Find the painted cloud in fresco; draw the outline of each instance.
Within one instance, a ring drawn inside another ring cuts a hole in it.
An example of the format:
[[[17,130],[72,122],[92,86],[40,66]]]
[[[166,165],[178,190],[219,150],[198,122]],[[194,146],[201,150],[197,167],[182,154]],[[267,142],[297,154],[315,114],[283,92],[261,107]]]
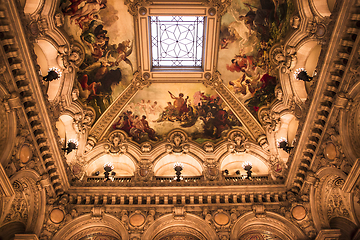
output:
[[[136,61],[133,51],[134,41],[134,25],[132,16],[127,12],[127,8],[122,1],[108,0],[62,0],[60,4],[60,9],[65,16],[65,23],[64,28],[74,42],[82,46],[85,50],[86,55],[83,62],[78,69],[75,84],[80,93],[80,98],[86,104],[95,108],[97,118],[101,115],[112,102],[126,87],[130,83],[133,73],[136,69],[134,65]]]
[[[156,141],[161,140],[172,130],[175,128],[183,129],[192,139],[201,143],[207,140],[216,141],[226,134],[230,129],[242,127],[240,123],[228,107],[216,93],[202,84],[186,84],[182,83],[172,84],[163,84],[153,84],[148,88],[140,91],[128,105],[120,115],[119,119],[113,126],[113,130],[118,129],[123,130],[137,142],[142,142],[150,140]]]
[[[218,69],[221,73],[221,76],[228,88],[234,92],[243,103],[248,106],[249,110],[256,115],[256,111],[262,106],[269,104],[275,98],[274,91],[277,82],[277,69],[270,65],[269,56],[269,52],[272,46],[287,35],[289,28],[289,18],[292,12],[293,7],[291,1],[282,0],[278,1],[260,0],[234,0],[229,7],[227,13],[222,17],[221,22],[220,43],[219,50]]]

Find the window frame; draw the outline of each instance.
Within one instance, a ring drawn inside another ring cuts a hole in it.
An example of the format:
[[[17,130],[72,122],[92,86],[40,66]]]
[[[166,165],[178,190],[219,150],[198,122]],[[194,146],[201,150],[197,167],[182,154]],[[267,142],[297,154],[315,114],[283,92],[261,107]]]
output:
[[[220,25],[215,7],[203,5],[203,2],[182,3],[165,4],[160,2],[138,7],[138,12],[135,23],[138,30],[137,37],[138,41],[138,65],[142,75],[145,79],[154,82],[198,82],[206,79],[213,74],[215,68],[218,46],[218,39],[215,38]],[[152,67],[152,57],[150,25],[150,16],[200,16],[205,18],[204,31],[202,67]]]

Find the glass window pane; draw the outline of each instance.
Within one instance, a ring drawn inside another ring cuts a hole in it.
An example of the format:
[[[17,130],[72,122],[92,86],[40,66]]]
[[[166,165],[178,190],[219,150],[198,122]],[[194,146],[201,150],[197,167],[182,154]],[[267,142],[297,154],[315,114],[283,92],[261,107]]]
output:
[[[153,67],[172,67],[176,66],[181,67],[201,67],[202,65],[204,30],[204,21],[205,17],[193,16],[150,16],[151,33],[152,61]]]

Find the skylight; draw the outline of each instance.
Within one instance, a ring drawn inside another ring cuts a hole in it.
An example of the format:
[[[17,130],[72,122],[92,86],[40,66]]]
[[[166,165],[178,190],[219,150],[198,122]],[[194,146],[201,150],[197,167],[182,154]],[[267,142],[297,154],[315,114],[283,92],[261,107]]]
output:
[[[150,21],[151,31],[152,67],[183,67],[187,68],[190,67],[201,68],[203,60],[204,23],[205,17],[195,16],[151,16]]]

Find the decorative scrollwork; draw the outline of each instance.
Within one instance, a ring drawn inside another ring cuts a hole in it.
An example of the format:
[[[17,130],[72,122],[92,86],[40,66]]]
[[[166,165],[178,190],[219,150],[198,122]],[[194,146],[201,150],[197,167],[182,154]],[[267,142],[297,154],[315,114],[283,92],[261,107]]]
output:
[[[120,153],[124,153],[127,152],[127,146],[126,142],[127,142],[126,136],[123,132],[119,131],[115,131],[109,136],[108,141],[108,145],[105,146],[105,151],[109,154],[116,155]]]
[[[175,153],[185,153],[189,151],[190,144],[187,144],[188,138],[184,132],[180,131],[174,131],[170,133],[168,139],[169,144],[166,145],[167,152],[170,153],[174,152]]]
[[[234,131],[229,134],[228,141],[230,142],[228,146],[229,151],[237,153],[245,152],[246,150],[246,146],[245,144],[247,141],[248,140],[243,132],[239,131]]]

